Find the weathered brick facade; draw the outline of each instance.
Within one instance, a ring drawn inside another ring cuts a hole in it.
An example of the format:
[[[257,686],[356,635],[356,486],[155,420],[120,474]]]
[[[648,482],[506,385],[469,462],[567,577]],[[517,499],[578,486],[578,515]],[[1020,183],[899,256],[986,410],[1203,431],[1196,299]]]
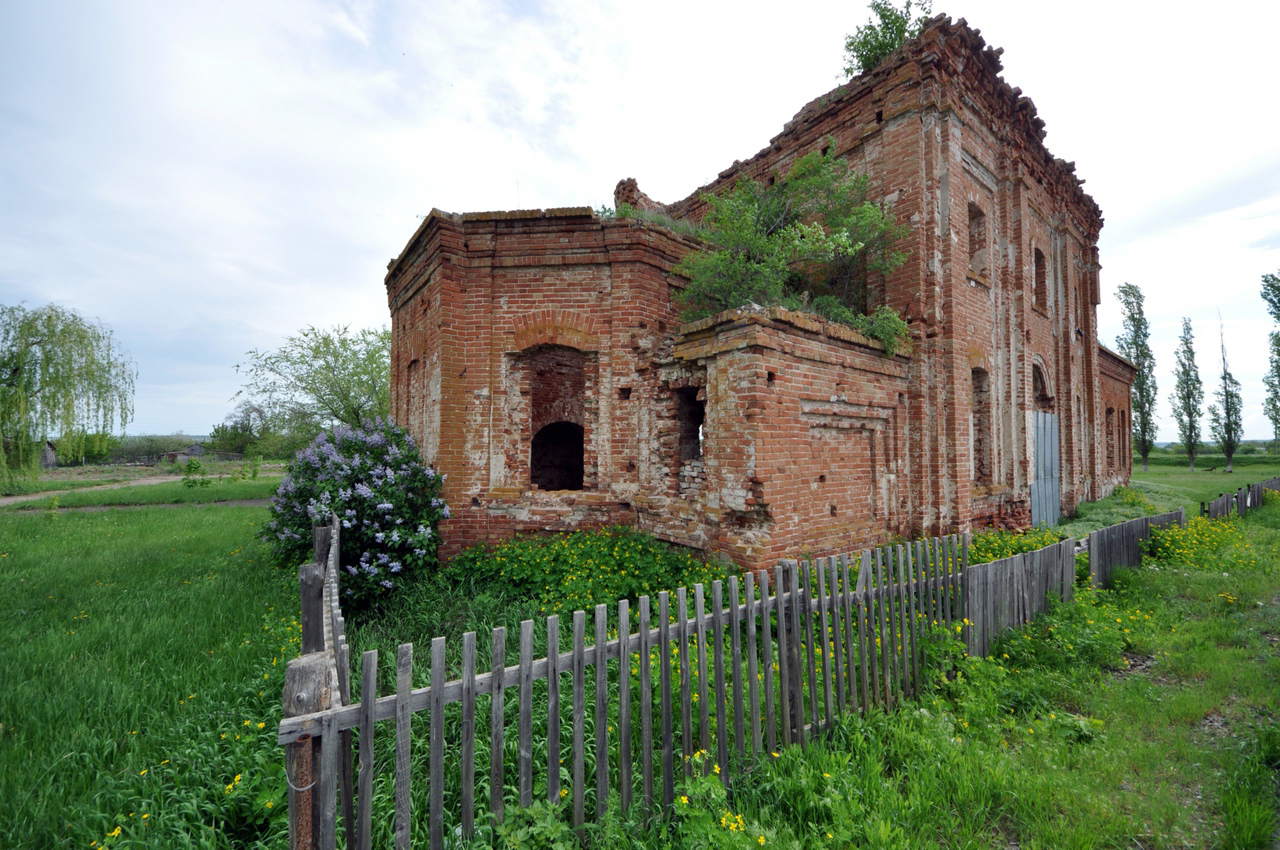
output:
[[[587,208],[452,215],[434,210],[390,267],[386,282],[392,317],[393,416],[413,432],[427,460],[449,474],[446,550],[521,533],[612,523],[636,524],[674,542],[725,553],[745,567],[763,567],[788,554],[844,551],[898,534],[1029,524],[1034,451],[1033,410],[1058,415],[1062,510],[1104,494],[1129,475],[1128,392],[1133,367],[1096,343],[1099,209],[1081,189],[1072,167],[1048,154],[1033,104],[1001,80],[998,55],[967,25],[940,16],[880,67],[808,104],[763,151],[684,200],[664,207],[643,194],[634,179],[619,182],[616,200],[694,220],[704,212],[703,193],[727,190],[742,175],[766,181],[830,139],[911,230],[900,245],[909,261],[872,287],[872,303],[887,303],[907,317],[914,338],[910,353],[895,356],[849,329],[781,309],[735,311],[682,326],[671,296],[684,284],[670,269],[695,243],[665,228],[633,220],[599,219]]]

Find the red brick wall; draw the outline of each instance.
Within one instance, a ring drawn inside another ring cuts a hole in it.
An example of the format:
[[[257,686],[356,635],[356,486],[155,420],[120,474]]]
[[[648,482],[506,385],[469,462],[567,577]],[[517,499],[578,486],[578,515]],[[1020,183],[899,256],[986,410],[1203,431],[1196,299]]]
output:
[[[386,283],[393,320],[393,410],[420,442],[424,456],[450,475],[445,490],[455,516],[445,527],[446,552],[479,540],[611,522],[635,523],[677,543],[726,553],[745,566],[766,567],[783,555],[845,551],[888,536],[1027,524],[1034,451],[1033,410],[1053,411],[1059,416],[1063,508],[1103,494],[1127,474],[1128,372],[1096,344],[1099,209],[1080,187],[1072,166],[1048,154],[1034,105],[999,77],[999,57],[968,27],[940,17],[887,64],[808,104],[764,150],[684,200],[662,207],[630,180],[620,182],[617,200],[693,220],[705,210],[702,193],[724,191],[742,176],[767,181],[784,175],[798,156],[833,143],[908,228],[905,265],[870,286],[872,304],[887,303],[907,317],[913,335],[910,354],[891,358],[853,332],[786,311],[734,312],[681,327],[671,297],[682,283],[669,270],[695,243],[664,228],[638,222],[597,219],[588,208],[451,215],[434,211],[389,270]],[[583,426],[583,490],[540,492],[530,486],[530,444],[540,426],[558,420]],[[984,375],[980,409],[974,406],[974,374]]]
[[[1099,468],[1099,498],[1110,494],[1115,487],[1128,484],[1132,468],[1131,401],[1131,386],[1137,369],[1126,360],[1103,346],[1098,346],[1100,405],[1104,412],[1102,422],[1103,430],[1100,439],[1103,461]]]

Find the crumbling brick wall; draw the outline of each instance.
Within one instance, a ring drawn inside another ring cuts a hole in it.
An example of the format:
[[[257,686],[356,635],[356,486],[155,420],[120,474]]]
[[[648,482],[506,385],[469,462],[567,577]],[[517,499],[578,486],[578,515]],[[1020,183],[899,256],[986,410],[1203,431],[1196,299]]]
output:
[[[1058,417],[1062,508],[1067,512],[1128,478],[1128,387],[1131,377],[1096,341],[1100,212],[1068,164],[1048,153],[1036,107],[1001,78],[999,57],[967,24],[939,16],[880,67],[807,104],[767,147],[680,202],[660,205],[630,179],[620,182],[614,199],[633,208],[696,221],[705,211],[705,193],[726,191],[737,179],[780,180],[799,156],[834,145],[910,230],[898,246],[909,259],[891,274],[868,281],[868,307],[887,303],[908,319],[912,340],[909,353],[893,357],[852,331],[782,310],[736,311],[682,326],[672,297],[684,283],[671,269],[696,243],[670,230],[635,220],[599,219],[586,208],[454,215],[433,211],[389,270],[386,283],[393,319],[393,411],[421,443],[424,457],[451,475],[445,490],[455,516],[444,528],[447,552],[480,540],[617,522],[640,525],[673,542],[727,554],[746,567],[766,567],[782,555],[843,551],[896,534],[938,533],[989,525],[1026,526],[1036,451],[1033,412]]]

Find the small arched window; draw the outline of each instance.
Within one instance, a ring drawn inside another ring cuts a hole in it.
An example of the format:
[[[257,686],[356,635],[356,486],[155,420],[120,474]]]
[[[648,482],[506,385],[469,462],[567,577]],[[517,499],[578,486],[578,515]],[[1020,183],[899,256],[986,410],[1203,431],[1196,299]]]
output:
[[[573,422],[557,421],[542,427],[533,437],[531,446],[530,467],[531,483],[540,490],[582,490],[584,477],[584,428]]]

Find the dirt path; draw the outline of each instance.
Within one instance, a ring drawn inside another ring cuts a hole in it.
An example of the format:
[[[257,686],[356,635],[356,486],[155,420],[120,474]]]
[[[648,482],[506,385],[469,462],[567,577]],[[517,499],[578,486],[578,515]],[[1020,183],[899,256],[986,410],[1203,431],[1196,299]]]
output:
[[[271,503],[271,499],[259,499],[257,500],[233,500],[206,502],[185,502],[141,504],[95,505],[61,507],[57,508],[57,513],[74,512],[99,512],[121,510],[137,510],[155,508],[189,508],[234,507],[268,507]]]
[[[98,490],[108,490],[121,489],[126,487],[151,485],[182,480],[173,476],[156,476],[139,478],[127,481],[68,490],[52,490],[29,494],[0,497],[0,506],[32,501],[73,492],[86,492]]]

